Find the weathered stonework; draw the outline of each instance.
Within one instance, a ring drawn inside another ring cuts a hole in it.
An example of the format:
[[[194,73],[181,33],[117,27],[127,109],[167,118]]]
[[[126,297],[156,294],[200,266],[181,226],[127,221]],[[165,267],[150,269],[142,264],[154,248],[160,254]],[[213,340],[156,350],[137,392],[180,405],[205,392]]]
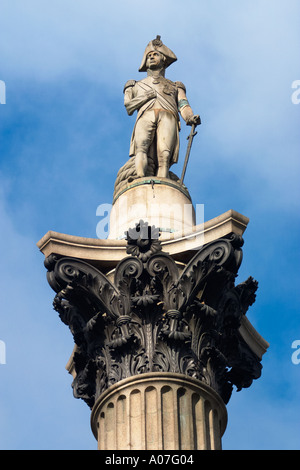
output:
[[[172,373],[145,373],[122,381],[111,387],[103,394],[99,398],[94,405],[91,417],[92,430],[98,442],[98,450],[105,450],[221,450],[221,438],[226,428],[227,420],[227,411],[222,399],[209,387],[203,383],[184,375]]]
[[[235,287],[235,278],[242,259],[242,237],[233,234],[210,243],[201,248],[185,266],[179,265],[167,254],[161,251],[159,239],[131,239],[129,231],[127,251],[133,255],[124,258],[116,267],[113,282],[92,265],[78,259],[52,255],[46,259],[45,264],[48,269],[48,282],[57,293],[54,300],[54,307],[59,313],[61,320],[68,325],[73,335],[76,347],[73,358],[76,374],[73,384],[74,395],[85,400],[90,407],[107,388],[126,378],[148,372],[168,372],[184,374],[197,379],[213,388],[222,398],[224,403],[228,403],[234,384],[238,390],[251,385],[252,381],[260,376],[261,370],[260,360],[243,339],[239,331],[242,319],[250,305],[254,302],[257,282],[250,278]]]
[[[45,257],[48,282],[56,293],[53,304],[63,322],[70,328],[75,345],[67,367],[73,378],[74,397],[83,399],[92,410],[92,427],[100,449],[219,449],[226,424],[226,405],[235,386],[239,390],[248,386],[261,375],[261,359],[269,345],[253,327],[246,316],[247,309],[255,300],[257,282],[251,278],[235,286],[235,279],[242,260],[243,233],[249,219],[231,210],[202,225],[194,228],[194,234],[203,233],[204,246],[195,250],[195,238],[170,236],[169,240],[160,240],[158,229],[143,222],[128,230],[126,240],[101,240],[87,239],[49,232],[38,244]],[[154,403],[153,414],[146,413],[150,403]],[[138,398],[141,407],[138,412],[133,397]],[[120,415],[121,403],[124,408],[125,415]]]

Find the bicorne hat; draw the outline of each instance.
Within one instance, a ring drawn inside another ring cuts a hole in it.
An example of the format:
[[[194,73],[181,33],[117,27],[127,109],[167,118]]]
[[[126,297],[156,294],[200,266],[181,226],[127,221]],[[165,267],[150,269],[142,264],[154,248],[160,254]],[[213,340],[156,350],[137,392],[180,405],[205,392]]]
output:
[[[162,43],[161,38],[158,34],[157,37],[148,43],[147,47],[146,47],[142,61],[140,66],[139,71],[142,72],[147,70],[146,65],[147,56],[149,52],[153,51],[157,51],[163,54],[166,58],[165,67],[167,67],[177,60],[177,58],[175,54],[167,47]]]

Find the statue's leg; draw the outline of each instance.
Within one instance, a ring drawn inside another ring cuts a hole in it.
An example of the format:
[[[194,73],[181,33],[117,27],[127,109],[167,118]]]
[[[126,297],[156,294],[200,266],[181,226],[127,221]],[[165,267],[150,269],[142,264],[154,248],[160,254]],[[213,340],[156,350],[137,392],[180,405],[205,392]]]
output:
[[[146,175],[147,168],[148,162],[147,156],[149,148],[153,140],[155,132],[156,126],[155,120],[155,116],[153,111],[148,111],[137,121],[135,129],[135,147],[136,151],[135,156],[135,161],[137,176],[142,177]]]
[[[168,177],[169,173],[170,161],[171,157],[176,141],[177,136],[176,129],[177,123],[175,118],[172,113],[165,111],[160,111],[157,129],[157,149],[158,169],[157,176],[162,177]]]
[[[141,152],[141,151],[136,153],[135,160],[136,172],[138,177],[143,177],[146,175],[147,167],[147,155],[145,152]]]

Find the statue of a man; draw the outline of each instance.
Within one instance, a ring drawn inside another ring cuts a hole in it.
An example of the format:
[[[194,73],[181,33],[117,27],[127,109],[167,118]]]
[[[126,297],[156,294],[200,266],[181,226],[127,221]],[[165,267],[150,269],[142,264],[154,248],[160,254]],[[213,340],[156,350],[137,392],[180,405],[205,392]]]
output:
[[[163,44],[159,35],[146,46],[139,72],[147,71],[147,77],[139,81],[129,80],[124,86],[124,103],[128,114],[132,115],[137,109],[137,117],[131,139],[130,150],[130,156],[135,156],[135,164],[137,176],[142,177],[146,175],[149,158],[154,160],[158,177],[168,177],[170,166],[178,161],[180,120],[178,111],[187,125],[200,124],[200,116],[194,114],[187,100],[185,86],[180,82],[173,82],[165,78],[165,69],[177,60],[175,54]]]

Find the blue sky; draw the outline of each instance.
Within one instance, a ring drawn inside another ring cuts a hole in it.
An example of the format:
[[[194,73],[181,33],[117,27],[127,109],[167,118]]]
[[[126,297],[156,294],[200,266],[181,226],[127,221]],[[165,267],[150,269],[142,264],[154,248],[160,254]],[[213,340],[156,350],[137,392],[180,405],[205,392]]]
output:
[[[73,347],[71,334],[52,308],[53,293],[47,283],[42,255],[35,244],[48,230],[96,238],[97,205],[111,202],[116,172],[128,160],[129,141],[135,118],[128,118],[123,105],[123,85],[129,79],[142,78],[138,70],[146,44],[157,35],[176,53],[179,60],[168,69],[167,77],[185,83],[189,100],[195,112],[200,113],[203,123],[194,142],[185,181],[195,204],[205,204],[205,221],[232,208],[251,218],[244,236],[244,258],[238,280],[244,281],[250,275],[259,281],[257,300],[248,313],[248,319],[271,345],[263,360],[263,376],[249,388],[233,394],[228,407],[229,421],[223,440],[223,449],[300,449],[299,365],[292,364],[292,342],[300,339],[299,315],[300,253],[299,244],[300,106],[292,103],[292,83],[300,78],[299,52],[300,40],[299,20],[300,6],[298,0],[190,0],[187,5],[177,0],[154,0],[148,5],[141,1],[63,0],[0,0],[0,79],[6,83],[6,105],[0,105],[0,229],[1,253],[0,280],[0,340],[6,343],[6,364],[0,364],[0,449],[96,449],[96,442],[90,430],[90,411],[84,402],[72,398],[71,379],[65,368]],[[184,156],[183,144],[179,164],[172,170],[180,175]],[[185,140],[187,129],[183,126],[181,138]]]

